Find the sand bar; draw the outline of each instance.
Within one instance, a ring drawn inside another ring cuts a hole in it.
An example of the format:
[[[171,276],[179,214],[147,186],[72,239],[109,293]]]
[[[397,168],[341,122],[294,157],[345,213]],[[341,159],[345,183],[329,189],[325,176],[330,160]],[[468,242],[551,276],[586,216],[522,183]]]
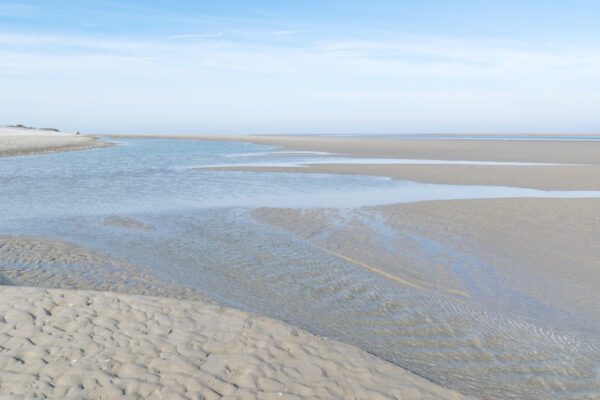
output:
[[[79,135],[57,132],[49,130],[9,127],[0,127],[0,157],[4,157],[72,151],[84,150],[112,146],[108,143],[99,141],[93,137],[84,135]]]
[[[267,135],[263,136],[205,135],[106,135],[107,137],[138,138],[189,139],[223,141],[235,141],[283,147],[287,151],[310,151],[340,153],[355,157],[424,159],[439,160],[460,160],[514,162],[560,163],[569,164],[587,164],[600,165],[599,153],[600,149],[600,141],[559,141],[525,140],[514,141],[486,140],[425,139],[332,137],[306,136],[283,136]]]
[[[429,165],[407,164],[375,165],[353,164],[326,164],[310,165],[306,168],[282,167],[260,167],[250,166],[217,168],[222,170],[312,173],[333,173],[384,176],[396,179],[435,183],[510,186],[525,187],[546,190],[600,190],[600,141],[553,141],[531,140],[508,141],[490,140],[458,140],[351,138],[346,137],[336,138],[289,136],[160,136],[146,135],[128,136],[122,135],[118,137],[164,138],[246,142],[280,147],[288,151],[311,151],[335,153],[353,157],[417,159],[460,161],[478,161],[577,164],[582,165],[514,166],[472,165]]]
[[[236,171],[277,172],[350,174],[374,176],[384,176],[396,179],[430,183],[476,185],[508,186],[548,190],[600,190],[600,166],[497,166],[463,165],[371,165],[346,164],[321,164],[311,165],[304,168],[284,167],[254,167],[256,166],[214,168],[214,169]]]

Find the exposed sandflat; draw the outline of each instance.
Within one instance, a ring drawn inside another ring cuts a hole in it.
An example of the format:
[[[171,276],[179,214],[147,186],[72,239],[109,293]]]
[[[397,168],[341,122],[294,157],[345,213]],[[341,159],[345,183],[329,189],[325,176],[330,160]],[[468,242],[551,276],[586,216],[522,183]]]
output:
[[[109,147],[111,144],[99,141],[92,137],[42,130],[5,127],[0,127],[0,157],[4,157],[36,154],[83,150],[101,147]]]
[[[343,164],[325,164],[313,165],[306,168],[280,167],[229,167],[217,169],[250,171],[313,173],[333,173],[384,176],[405,180],[435,183],[460,184],[472,184],[525,187],[546,190],[600,190],[600,141],[538,141],[456,140],[353,138],[296,137],[270,136],[214,136],[161,136],[171,138],[228,141],[238,141],[282,147],[286,150],[313,151],[340,153],[356,157],[423,159],[435,160],[520,162],[571,164],[587,164],[583,166],[504,166],[482,165],[427,165],[407,164],[385,165]]]
[[[463,397],[353,347],[312,335],[281,322],[257,315],[211,304],[173,299],[100,292],[59,290],[0,286],[0,344],[0,394],[14,399],[51,398],[78,399],[86,398],[109,399],[290,399],[313,398],[406,399],[459,399]]]
[[[300,136],[243,136],[221,135],[105,135],[111,137],[190,139],[222,141],[235,141],[283,147],[287,150],[332,152],[341,153],[358,157],[374,157],[451,160],[494,161],[552,163],[585,164],[600,165],[600,141],[558,141],[524,140],[519,141],[431,139],[371,138]]]
[[[351,164],[318,164],[301,168],[289,167],[274,167],[270,166],[262,167],[247,166],[241,167],[223,167],[213,168],[219,170],[271,172],[316,173],[351,174],[378,176],[386,176],[396,179],[432,183],[507,186],[530,188],[545,190],[600,190],[600,166],[498,166],[476,165],[373,165]]]
[[[409,203],[365,208],[357,213],[357,217],[345,221],[335,210],[257,209],[253,215],[261,221],[295,234],[331,251],[392,275],[414,286],[445,293],[451,296],[518,313],[527,312],[527,304],[515,300],[515,294],[531,297],[537,302],[578,316],[596,330],[600,325],[600,199],[488,199],[484,200],[461,200]],[[395,234],[382,239],[377,225],[382,222]],[[455,267],[469,269],[468,274],[456,272]],[[485,265],[493,267],[486,272]],[[380,221],[372,225],[367,221]]]

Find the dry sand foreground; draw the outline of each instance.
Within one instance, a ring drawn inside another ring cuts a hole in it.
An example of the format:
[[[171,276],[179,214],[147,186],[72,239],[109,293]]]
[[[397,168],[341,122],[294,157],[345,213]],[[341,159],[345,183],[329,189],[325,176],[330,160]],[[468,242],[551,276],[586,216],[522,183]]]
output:
[[[99,141],[92,137],[51,131],[25,128],[0,127],[0,157],[4,157],[35,154],[82,150],[90,149],[100,147],[109,147],[111,144]]]
[[[13,399],[55,398],[70,399],[215,399],[220,398],[265,399],[336,398],[355,399],[459,399],[463,397],[351,346],[318,337],[284,323],[254,314],[207,303],[156,297],[100,292],[0,286],[0,398]]]

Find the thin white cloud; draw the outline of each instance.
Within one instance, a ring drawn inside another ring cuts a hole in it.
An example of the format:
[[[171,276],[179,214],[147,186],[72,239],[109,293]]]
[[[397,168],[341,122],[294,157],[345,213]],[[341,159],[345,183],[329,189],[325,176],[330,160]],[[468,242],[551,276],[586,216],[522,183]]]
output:
[[[276,31],[272,32],[272,35],[279,36],[295,35],[299,34],[312,33],[317,32],[314,30],[278,30],[280,31]]]
[[[0,2],[0,16],[9,17],[28,17],[32,15],[40,10],[40,8],[36,6],[18,3],[14,3]]]
[[[219,34],[190,34],[169,36],[167,42],[157,39],[137,40],[114,38],[70,36],[0,34],[0,50],[12,55],[42,56],[46,59],[53,58],[58,62],[71,56],[86,56],[100,52],[102,56],[111,55],[127,58],[153,58],[158,65],[188,65],[196,69],[209,68],[270,74],[344,74],[388,77],[400,77],[405,74],[426,77],[432,74],[437,77],[470,76],[474,79],[485,77],[554,75],[561,76],[568,75],[577,80],[579,74],[587,76],[600,73],[600,49],[569,46],[526,46],[506,42],[498,43],[441,38],[419,37],[400,38],[393,42],[361,41],[337,41],[314,46],[291,46],[223,40]],[[184,40],[184,39],[205,39],[199,42]]]
[[[205,39],[218,38],[223,36],[225,34],[222,32],[216,32],[218,33],[206,34],[184,34],[172,35],[168,36],[168,39],[175,40],[197,39]]]
[[[590,124],[600,122],[589,104],[597,104],[600,96],[600,52],[598,48],[561,45],[408,36],[386,41],[334,41],[299,45],[289,42],[236,41],[200,36],[171,37],[139,39],[97,36],[0,34],[0,85],[9,95],[0,100],[0,110],[21,114],[28,106],[26,93],[33,93],[40,108],[61,110],[75,109],[88,116],[91,110],[119,115],[122,119],[145,118],[168,121],[176,117],[189,124],[201,117],[217,126],[230,126],[230,130],[238,129],[244,122],[264,131],[276,114],[279,122],[295,125],[295,129],[317,131],[318,126],[341,130],[384,130],[400,122],[410,125],[412,131],[435,130],[463,130],[489,122],[494,130],[509,130],[503,121],[540,121],[548,114],[548,124],[561,122],[565,127],[568,115]],[[236,120],[236,128],[228,122],[233,114]],[[419,120],[429,124],[417,129]]]

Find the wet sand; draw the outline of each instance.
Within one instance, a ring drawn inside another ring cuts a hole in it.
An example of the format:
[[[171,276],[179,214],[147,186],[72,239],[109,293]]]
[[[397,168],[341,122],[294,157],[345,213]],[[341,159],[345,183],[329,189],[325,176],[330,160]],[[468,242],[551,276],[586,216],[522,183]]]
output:
[[[141,231],[156,231],[155,227],[151,224],[148,224],[133,218],[117,216],[109,216],[104,219],[104,226],[113,226],[125,229]]]
[[[421,159],[457,161],[531,162],[538,163],[583,164],[574,166],[504,166],[482,165],[426,165],[408,164],[388,165],[328,164],[310,165],[305,168],[281,167],[255,167],[221,168],[227,170],[246,170],[272,172],[327,173],[385,176],[397,179],[432,183],[485,185],[526,187],[544,190],[600,190],[600,142],[534,141],[396,139],[278,137],[274,136],[235,137],[235,140],[281,147],[290,151],[313,151],[337,153],[357,157]],[[205,139],[220,140],[215,135]]]
[[[507,312],[533,317],[542,317],[530,301],[576,316],[593,330],[600,329],[600,247],[596,246],[600,238],[600,199],[485,199],[423,202],[364,208],[351,213],[319,209],[306,210],[263,208],[255,210],[253,214],[260,221],[294,234],[330,252],[406,285]],[[548,318],[559,318],[553,314]]]
[[[195,291],[161,281],[154,277],[150,271],[121,258],[116,258],[96,249],[67,242],[53,238],[16,235],[0,235],[0,284],[16,286],[29,286],[68,289],[82,289],[167,297],[192,300],[205,300],[202,294]]]
[[[291,151],[313,151],[339,153],[355,157],[384,158],[399,158],[418,159],[523,162],[600,165],[599,153],[600,149],[600,141],[552,141],[534,140],[504,141],[500,140],[402,139],[338,137],[333,138],[313,136],[242,136],[220,135],[105,135],[111,137],[188,139],[243,142],[281,147]]]
[[[521,140],[517,141],[485,140],[384,139],[380,138],[337,138],[290,136],[263,136],[191,135],[187,136],[143,135],[107,135],[111,137],[133,137],[236,141],[280,147],[288,151],[308,151],[325,152],[352,157],[417,159],[459,161],[523,162],[540,163],[577,164],[560,166],[504,166],[482,165],[420,165],[416,164],[376,165],[354,164],[327,164],[309,165],[305,168],[283,167],[226,167],[217,169],[239,171],[354,174],[391,177],[397,179],[431,183],[512,186],[549,190],[600,190],[600,141],[547,141]]]
[[[269,172],[315,173],[352,174],[389,177],[396,179],[431,183],[477,185],[508,186],[539,189],[544,190],[600,190],[600,166],[498,166],[476,165],[379,165],[345,164],[318,164],[300,168],[296,167],[258,167],[250,166],[213,168],[221,170]]]
[[[502,199],[437,201],[366,208],[345,220],[336,210],[258,209],[252,214],[259,220],[311,241],[325,250],[347,258],[402,282],[455,297],[529,313],[525,297],[591,321],[591,325],[600,325],[600,276],[597,269],[600,264],[600,199]],[[251,136],[242,137],[198,136],[202,140],[230,140],[277,146],[289,151],[312,151],[342,153],[353,157],[414,158],[441,160],[463,160],[587,164],[583,166],[561,165],[539,166],[441,165],[395,165],[321,164],[303,168],[281,167],[244,167],[223,169],[377,175],[423,182],[515,186],[551,190],[600,190],[600,141],[556,141],[440,140]],[[424,243],[439,246],[462,260],[450,260],[423,250]],[[455,271],[451,264],[469,265],[473,271]],[[468,285],[460,274],[467,274],[473,281]],[[493,280],[503,283],[491,290],[484,287],[497,284]]]
[[[98,141],[94,137],[81,135],[70,134],[51,131],[25,128],[0,127],[0,157],[4,157],[72,151],[84,150],[112,146],[109,143]]]
[[[252,399],[348,398],[371,399],[459,399],[464,397],[349,345],[313,335],[285,323],[255,314],[224,307],[202,300],[201,294],[159,282],[125,260],[115,259],[100,251],[54,239],[22,236],[0,236],[0,285],[15,284],[22,286],[0,286],[1,314],[0,395],[8,395],[12,399],[38,398],[207,399],[229,398]],[[72,288],[68,289],[33,288],[28,285]],[[111,291],[81,291],[74,288],[98,289]]]
[[[458,200],[425,202],[366,208],[344,215],[335,210],[259,209],[252,214],[259,220],[310,241],[324,250],[403,283],[471,302],[532,316],[545,307],[575,316],[596,329],[600,327],[600,276],[597,269],[600,264],[600,199],[531,199]],[[515,186],[548,190],[600,190],[600,142],[464,140],[440,140],[280,137],[263,136],[234,139],[282,147],[289,151],[314,151],[342,153],[355,157],[412,158],[447,160],[495,161],[589,164],[584,166],[561,165],[537,166],[319,164],[304,168],[282,167],[242,167],[225,169],[282,172],[357,174],[382,176],[423,182]]]

